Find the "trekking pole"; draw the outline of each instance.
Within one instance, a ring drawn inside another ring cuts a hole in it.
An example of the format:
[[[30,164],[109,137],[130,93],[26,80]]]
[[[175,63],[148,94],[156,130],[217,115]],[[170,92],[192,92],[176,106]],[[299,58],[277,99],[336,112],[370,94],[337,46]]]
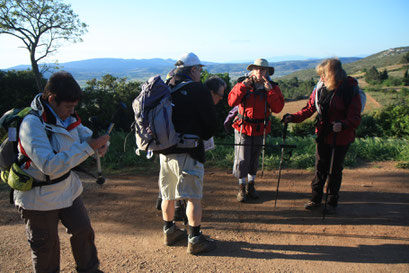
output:
[[[101,162],[100,156],[98,150],[95,150],[96,163],[97,167],[97,172],[96,183],[100,185],[104,184],[105,183],[105,179],[102,175],[102,171]],[[89,119],[93,128],[93,138],[97,138],[98,136],[97,127],[97,119],[99,119],[95,116],[91,117]]]
[[[244,142],[243,145],[242,144],[242,133],[244,124],[245,114],[245,100],[243,103],[243,113],[241,121],[240,130],[239,144],[238,142],[239,147],[236,152],[236,149],[234,149],[236,154],[237,151],[237,157],[235,153],[235,159],[240,156],[241,145],[244,146]],[[236,171],[235,169],[236,173],[238,168],[239,168],[239,164],[236,164]],[[233,144],[236,146],[236,143]],[[239,110],[238,113],[240,113]]]
[[[266,119],[267,103],[267,99],[265,99],[265,108],[264,123],[263,138],[262,155],[262,164],[261,177],[263,177],[264,173],[264,165],[265,151],[266,135],[266,123],[267,117]]]
[[[275,207],[276,207],[279,190],[279,187],[281,175],[282,166],[284,157],[284,146],[282,146],[281,149],[281,155],[280,159],[279,168],[278,178],[276,191],[275,200]],[[288,123],[286,123],[284,124],[283,133],[283,145],[285,145],[287,131]]]
[[[334,132],[332,148],[331,155],[330,168],[327,176],[326,191],[325,200],[324,209],[322,213],[322,220],[326,219],[325,218],[326,213],[327,205],[329,190],[329,184],[330,176],[332,175],[333,167],[335,152],[336,141],[337,133]]]
[[[113,129],[115,124],[115,120],[119,113],[121,111],[125,109],[126,109],[126,104],[120,101],[118,106],[119,106],[113,114],[111,118],[111,120],[107,130],[106,133],[108,136],[112,131]],[[106,179],[102,175],[101,158],[99,154],[98,150],[95,151],[96,155],[97,171],[97,176],[96,183],[100,185],[104,184]],[[95,119],[94,117],[94,121],[95,123]],[[91,118],[90,121],[92,122]]]

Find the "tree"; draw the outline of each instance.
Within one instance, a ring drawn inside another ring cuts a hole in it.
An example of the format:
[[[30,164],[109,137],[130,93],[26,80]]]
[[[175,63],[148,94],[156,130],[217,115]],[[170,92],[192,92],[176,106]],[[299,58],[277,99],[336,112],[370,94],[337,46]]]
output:
[[[373,66],[365,73],[364,79],[365,77],[366,82],[371,83],[380,83],[380,74],[376,68],[377,67]]]
[[[89,117],[97,117],[97,118],[94,124],[97,130],[106,130],[113,117],[113,115],[118,109],[120,103],[123,103],[127,106],[126,109],[121,109],[119,114],[115,118],[115,130],[130,131],[130,126],[134,119],[134,115],[132,107],[132,102],[140,92],[141,86],[142,83],[135,81],[127,81],[126,78],[117,78],[109,74],[107,74],[100,80],[93,79],[87,82],[83,90],[83,96],[77,111],[85,126],[93,126],[89,121]]]
[[[35,77],[33,72],[29,70],[25,70],[19,71],[11,70],[9,71],[0,71],[0,102],[1,100],[0,109],[0,116],[8,110],[12,108],[21,108],[29,106],[34,97],[38,92],[36,89],[36,82]],[[45,79],[41,77],[42,84],[46,83]]]
[[[406,54],[402,56],[401,63],[409,63],[409,52],[406,53]]]
[[[382,82],[387,79],[389,78],[387,77],[389,77],[386,69],[383,70],[383,71],[379,73],[379,80]]]
[[[44,71],[40,72],[38,63],[49,55],[55,52],[61,46],[61,42],[66,41],[75,42],[82,41],[80,37],[87,31],[87,25],[79,20],[78,15],[75,14],[69,5],[63,3],[59,0],[0,0],[0,34],[9,34],[21,40],[24,44],[24,46],[29,52],[32,69],[34,73],[38,90],[42,92],[43,88],[41,78]]]
[[[409,79],[408,70],[407,68],[404,74],[403,80],[403,84],[406,86],[408,86],[409,84]]]

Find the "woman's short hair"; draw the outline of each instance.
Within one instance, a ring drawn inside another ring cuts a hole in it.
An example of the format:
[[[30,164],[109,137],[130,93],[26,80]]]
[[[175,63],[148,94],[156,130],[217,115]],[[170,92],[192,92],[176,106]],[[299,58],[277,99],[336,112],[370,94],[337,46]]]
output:
[[[71,73],[64,71],[60,71],[51,75],[51,76],[48,80],[43,92],[42,97],[45,101],[51,95],[56,95],[55,99],[58,104],[62,102],[72,102],[79,101],[82,96],[82,91],[80,87],[74,78]]]
[[[325,78],[325,85],[328,89],[329,90],[333,90],[337,88],[340,82],[342,82],[347,76],[347,75],[343,68],[340,60],[336,58],[331,58],[323,60],[316,68],[316,71],[319,76],[324,76]]]
[[[224,88],[228,86],[227,85],[226,82],[222,79],[216,76],[211,76],[205,81],[204,85],[210,90],[216,92],[218,92],[219,89],[222,85]]]

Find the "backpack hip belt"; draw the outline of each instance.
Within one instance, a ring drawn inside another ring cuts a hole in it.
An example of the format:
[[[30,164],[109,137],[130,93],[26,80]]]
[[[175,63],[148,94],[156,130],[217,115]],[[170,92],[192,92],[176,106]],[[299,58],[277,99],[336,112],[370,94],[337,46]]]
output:
[[[268,118],[262,119],[255,119],[249,118],[246,116],[244,116],[239,113],[238,115],[239,119],[243,120],[249,123],[252,123],[257,124],[262,123],[269,121],[269,119]]]
[[[71,172],[71,170],[62,176],[58,178],[50,180],[48,179],[46,181],[42,181],[34,180],[32,186],[33,187],[37,187],[50,185],[58,183],[64,180],[70,176]],[[47,176],[46,176],[46,178],[50,178]]]

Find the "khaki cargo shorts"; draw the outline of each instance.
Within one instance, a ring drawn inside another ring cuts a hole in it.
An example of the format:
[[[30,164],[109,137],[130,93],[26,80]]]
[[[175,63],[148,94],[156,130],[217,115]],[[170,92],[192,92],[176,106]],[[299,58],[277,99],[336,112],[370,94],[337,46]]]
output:
[[[202,199],[203,193],[203,187],[204,165],[195,159],[191,158],[189,154],[184,153],[182,154],[174,154],[164,155],[160,154],[160,163],[159,186],[163,200],[190,199]]]

